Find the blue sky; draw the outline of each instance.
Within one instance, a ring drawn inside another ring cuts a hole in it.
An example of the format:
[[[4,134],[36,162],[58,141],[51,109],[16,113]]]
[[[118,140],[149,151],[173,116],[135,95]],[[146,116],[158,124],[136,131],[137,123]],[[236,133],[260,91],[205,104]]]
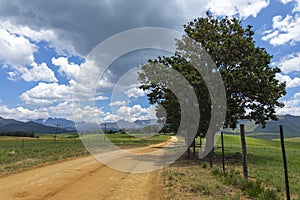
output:
[[[11,1],[5,0],[0,2],[0,116],[24,121],[33,120],[38,118],[61,117],[73,120],[83,120],[92,122],[99,121],[113,121],[121,119],[126,119],[132,121],[139,119],[149,119],[155,116],[154,111],[155,107],[148,104],[144,92],[137,89],[138,85],[131,83],[120,92],[116,91],[111,99],[112,92],[117,83],[130,81],[137,78],[133,67],[146,62],[149,58],[168,53],[155,50],[136,51],[122,56],[112,63],[110,67],[103,76],[99,78],[97,83],[88,83],[97,85],[97,95],[86,105],[80,104],[78,99],[74,100],[73,91],[75,85],[83,86],[79,74],[89,76],[99,76],[93,68],[88,71],[83,71],[86,65],[94,66],[88,58],[90,51],[104,40],[116,34],[134,28],[149,27],[160,27],[167,28],[182,32],[182,25],[192,20],[196,17],[205,16],[205,12],[209,9],[215,16],[221,17],[225,15],[238,17],[244,26],[252,25],[255,32],[256,45],[267,49],[270,54],[274,56],[271,65],[280,67],[282,73],[278,74],[277,79],[287,82],[287,95],[281,99],[287,106],[278,110],[278,114],[287,114],[300,115],[300,18],[300,0],[254,0],[242,1],[230,0],[226,1],[218,0],[170,0],[160,1],[156,0],[148,1],[131,0],[125,1],[117,0],[113,1],[93,0],[82,1],[78,0],[52,1],[26,1],[26,5],[22,0]],[[86,84],[82,93],[81,99],[87,96],[83,93],[90,89]],[[75,112],[79,116],[73,117]]]

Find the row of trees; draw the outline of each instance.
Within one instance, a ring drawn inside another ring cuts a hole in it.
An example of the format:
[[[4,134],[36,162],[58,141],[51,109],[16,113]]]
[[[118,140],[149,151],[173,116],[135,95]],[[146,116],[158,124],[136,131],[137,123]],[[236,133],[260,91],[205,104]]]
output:
[[[35,137],[35,136],[34,132],[19,131],[15,131],[13,132],[0,132],[0,136],[9,136],[24,137],[33,137],[31,138]]]

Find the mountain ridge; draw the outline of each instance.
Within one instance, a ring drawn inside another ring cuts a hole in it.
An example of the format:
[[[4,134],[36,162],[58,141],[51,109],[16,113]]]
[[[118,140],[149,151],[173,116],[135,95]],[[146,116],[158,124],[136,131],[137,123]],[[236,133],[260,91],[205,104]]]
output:
[[[6,119],[2,117],[0,117],[0,132],[9,132],[24,131],[38,133],[46,134],[47,133],[56,133],[54,132],[60,133],[64,133],[69,132],[67,129],[59,128],[51,126],[47,126],[42,124],[37,123],[33,121],[23,122],[12,119]]]
[[[285,137],[289,138],[296,137],[300,137],[300,116],[296,116],[288,114],[286,115],[280,115],[278,116],[279,120],[275,121],[276,120],[268,121],[265,128],[262,128],[262,125],[257,124],[252,120],[253,121],[247,120],[240,120],[235,130],[227,129],[224,130],[225,133],[232,134],[239,134],[239,124],[244,124],[245,126],[245,132],[247,136],[265,139],[274,139],[279,137],[279,125],[283,125],[284,133]]]
[[[0,116],[0,132],[21,131],[26,131],[38,133],[55,133],[57,124],[59,124],[57,131],[57,133],[72,132],[90,132],[102,130],[113,131],[118,131],[121,129],[137,129],[152,125],[158,125],[157,120],[137,120],[133,122],[129,122],[125,120],[120,120],[116,122],[108,122],[99,124],[95,123],[81,122],[77,122],[75,127],[75,123],[71,120],[66,119],[62,118],[58,118],[38,119],[33,121],[25,122],[18,121],[14,119],[6,119]],[[245,131],[247,136],[269,139],[277,138],[279,133],[279,125],[283,125],[285,137],[300,137],[300,116],[288,115],[280,115],[278,121],[269,121],[266,126],[266,128],[264,128],[260,125],[255,124],[254,121],[246,120],[240,120],[239,123],[240,124],[245,124]],[[224,132],[226,133],[239,134],[239,124],[237,129],[233,130],[229,129],[225,129]]]
[[[62,118],[50,118],[46,119],[39,119],[35,120],[36,123],[40,123],[44,125],[53,126],[57,127],[55,126],[59,123],[59,127],[69,130],[69,131],[88,132],[98,131],[102,129],[103,130],[119,131],[121,129],[135,129],[144,128],[145,126],[154,125],[158,124],[156,119],[142,120],[137,120],[133,122],[131,122],[124,120],[119,120],[115,122],[109,122],[98,124],[99,123],[81,122],[77,122],[75,123],[74,121]]]

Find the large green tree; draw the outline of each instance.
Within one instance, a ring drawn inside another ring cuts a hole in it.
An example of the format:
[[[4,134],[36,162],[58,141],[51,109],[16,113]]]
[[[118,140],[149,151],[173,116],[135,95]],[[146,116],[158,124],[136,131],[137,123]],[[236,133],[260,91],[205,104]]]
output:
[[[219,19],[207,14],[206,17],[198,18],[184,25],[185,34],[183,38],[177,41],[177,51],[174,56],[166,57],[159,57],[154,60],[149,60],[147,64],[141,66],[141,72],[139,77],[142,84],[141,88],[148,91],[148,98],[150,103],[154,104],[158,104],[157,115],[159,119],[163,116],[167,116],[165,120],[169,130],[176,132],[180,123],[181,109],[177,96],[166,86],[175,80],[161,78],[157,78],[158,73],[160,76],[169,69],[177,70],[189,83],[194,90],[197,96],[200,115],[197,134],[205,137],[211,118],[212,100],[205,81],[202,75],[195,68],[190,61],[192,58],[203,55],[195,55],[195,52],[189,50],[190,40],[195,42],[191,46],[196,45],[207,52],[213,60],[218,72],[220,73],[224,83],[227,101],[225,127],[235,128],[239,119],[250,119],[264,126],[269,119],[276,120],[276,108],[285,106],[278,99],[286,94],[285,87],[285,83],[280,83],[274,76],[281,71],[278,67],[271,67],[270,64],[272,57],[264,48],[257,47],[253,38],[254,32],[250,25],[244,28],[239,20],[235,18],[227,18]],[[153,68],[153,64],[161,66]],[[201,63],[205,67],[205,63]],[[164,111],[167,115],[163,115]]]

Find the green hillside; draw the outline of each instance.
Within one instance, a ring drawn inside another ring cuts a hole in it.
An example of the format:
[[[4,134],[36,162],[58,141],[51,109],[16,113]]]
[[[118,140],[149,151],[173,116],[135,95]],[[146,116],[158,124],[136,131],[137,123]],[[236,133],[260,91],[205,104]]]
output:
[[[240,123],[245,125],[245,132],[247,136],[256,138],[267,139],[278,139],[279,137],[279,125],[283,125],[285,137],[288,138],[300,137],[300,116],[286,115],[282,116],[279,116],[279,120],[277,121],[269,121],[264,129],[261,125],[257,125],[254,121],[245,120],[241,120]],[[236,129],[232,130],[233,129],[225,129],[223,133],[238,135],[240,132],[239,124]]]
[[[279,116],[279,120],[277,121],[271,121],[267,124],[266,128],[262,128],[262,127],[260,124],[255,130],[256,132],[267,133],[278,133],[279,131],[279,125],[283,125],[285,135],[289,137],[295,137],[300,136],[300,116],[286,115],[282,116]]]

